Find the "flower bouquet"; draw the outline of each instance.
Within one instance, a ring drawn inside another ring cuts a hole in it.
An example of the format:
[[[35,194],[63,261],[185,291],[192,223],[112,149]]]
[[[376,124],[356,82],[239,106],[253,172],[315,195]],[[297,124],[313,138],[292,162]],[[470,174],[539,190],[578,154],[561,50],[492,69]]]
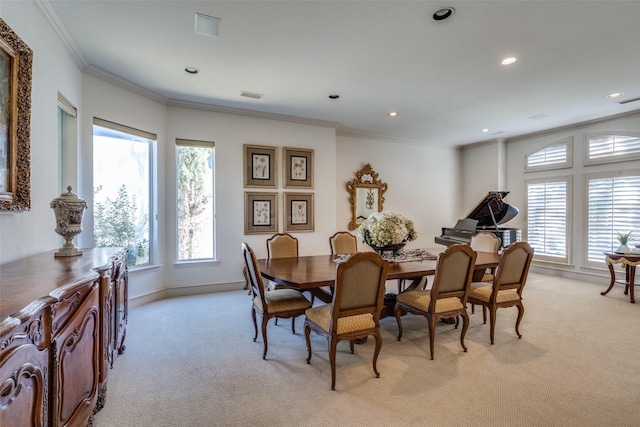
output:
[[[416,239],[418,234],[414,227],[413,222],[404,215],[405,214],[387,211],[380,212],[371,214],[356,230],[357,234],[361,241],[367,244],[380,254],[391,251],[394,256],[406,245],[405,244]]]

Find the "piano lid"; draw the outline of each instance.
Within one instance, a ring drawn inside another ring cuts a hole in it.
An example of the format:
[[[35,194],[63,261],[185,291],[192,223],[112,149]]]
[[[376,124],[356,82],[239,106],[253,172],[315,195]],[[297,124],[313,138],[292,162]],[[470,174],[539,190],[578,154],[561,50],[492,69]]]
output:
[[[503,200],[509,192],[507,191],[489,191],[481,201],[467,214],[467,218],[473,219],[478,221],[477,228],[488,227],[496,227],[500,224],[506,223],[518,214],[518,208],[508,204]]]

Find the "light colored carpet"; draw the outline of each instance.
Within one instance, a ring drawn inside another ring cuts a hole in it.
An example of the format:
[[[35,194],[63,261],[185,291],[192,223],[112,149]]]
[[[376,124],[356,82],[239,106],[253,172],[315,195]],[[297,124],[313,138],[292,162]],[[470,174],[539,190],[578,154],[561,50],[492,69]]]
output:
[[[109,375],[106,407],[95,417],[95,427],[134,426],[492,426],[640,426],[640,304],[631,304],[619,285],[606,296],[599,295],[607,286],[558,278],[532,273],[524,293],[525,315],[521,325],[522,339],[518,339],[514,330],[517,309],[499,309],[494,346],[489,343],[489,325],[482,323],[481,308],[472,316],[465,342],[469,350],[465,354],[459,344],[459,330],[440,322],[436,328],[435,360],[430,360],[426,320],[412,315],[403,317],[404,335],[401,342],[396,341],[397,327],[394,317],[381,320],[383,345],[378,364],[380,378],[376,379],[372,370],[373,339],[356,347],[355,355],[350,354],[348,341],[338,346],[336,391],[330,391],[330,371],[326,340],[312,333],[313,358],[307,366],[302,317],[297,319],[295,336],[291,333],[289,320],[280,320],[278,327],[271,321],[268,328],[269,350],[266,360],[262,360],[262,338],[254,344],[249,295],[241,291],[169,299],[130,309],[125,354],[118,356]]]

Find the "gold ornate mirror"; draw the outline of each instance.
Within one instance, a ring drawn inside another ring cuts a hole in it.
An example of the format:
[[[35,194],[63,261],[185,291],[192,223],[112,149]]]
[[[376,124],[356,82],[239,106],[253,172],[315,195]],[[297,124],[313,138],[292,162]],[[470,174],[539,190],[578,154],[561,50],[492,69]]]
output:
[[[384,195],[387,189],[387,184],[378,180],[378,173],[373,170],[370,164],[366,164],[362,169],[357,172],[354,179],[346,183],[346,188],[350,195],[352,218],[348,226],[349,230],[354,230],[372,213],[383,211]]]

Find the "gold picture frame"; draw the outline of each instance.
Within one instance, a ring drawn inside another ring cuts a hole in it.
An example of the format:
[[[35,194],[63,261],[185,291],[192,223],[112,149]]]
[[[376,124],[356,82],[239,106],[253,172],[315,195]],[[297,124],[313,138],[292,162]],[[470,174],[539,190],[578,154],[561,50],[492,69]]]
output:
[[[245,192],[245,198],[244,215],[245,221],[244,234],[272,234],[278,232],[278,212],[277,199],[278,193],[264,192]]]
[[[314,166],[314,149],[303,149],[297,148],[283,147],[283,176],[285,188],[313,188]]]
[[[243,144],[244,159],[243,163],[244,177],[244,187],[254,187],[277,188],[277,147],[272,146],[252,145]]]
[[[284,192],[284,210],[285,214],[284,223],[284,232],[291,232],[314,231],[314,193],[296,193]]]
[[[33,52],[11,29],[4,20],[0,19],[0,211],[29,211],[31,206],[30,183],[30,120]]]

